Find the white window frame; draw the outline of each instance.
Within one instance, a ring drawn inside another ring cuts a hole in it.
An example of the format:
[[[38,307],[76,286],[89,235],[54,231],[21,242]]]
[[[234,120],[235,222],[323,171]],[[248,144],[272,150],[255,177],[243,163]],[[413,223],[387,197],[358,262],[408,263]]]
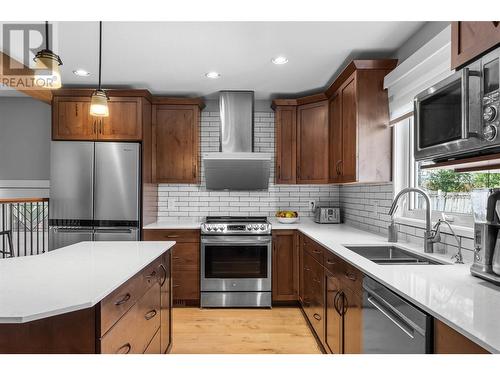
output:
[[[413,117],[409,117],[394,125],[393,132],[393,177],[394,196],[402,189],[408,187],[418,187],[417,174],[417,164],[414,159]],[[395,221],[401,223],[419,227],[425,227],[425,210],[415,209],[417,196],[414,192],[402,198],[399,204],[400,208],[396,214]],[[444,212],[446,218],[452,222],[454,230],[463,235],[471,235],[473,226],[473,218],[472,214],[461,214]],[[432,211],[432,222],[435,223],[442,215],[443,211]]]

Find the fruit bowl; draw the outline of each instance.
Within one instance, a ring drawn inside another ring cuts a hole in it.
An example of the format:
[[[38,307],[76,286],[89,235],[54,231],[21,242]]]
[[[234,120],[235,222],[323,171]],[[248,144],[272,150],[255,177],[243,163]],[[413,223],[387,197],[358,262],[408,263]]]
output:
[[[282,223],[283,224],[292,224],[298,222],[299,218],[298,217],[288,218],[281,217],[277,217],[278,222]]]

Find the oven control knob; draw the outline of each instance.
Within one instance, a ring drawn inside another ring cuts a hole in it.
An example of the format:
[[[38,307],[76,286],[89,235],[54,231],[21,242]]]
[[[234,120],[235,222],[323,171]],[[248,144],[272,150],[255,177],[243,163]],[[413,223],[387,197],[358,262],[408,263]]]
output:
[[[265,230],[265,226],[263,223],[260,227],[260,230]]]
[[[486,140],[491,141],[495,139],[497,135],[497,128],[493,125],[487,125],[483,130],[483,135]]]
[[[258,230],[259,229],[259,225],[256,224],[253,226],[254,230]]]
[[[495,107],[493,106],[487,106],[484,110],[483,115],[483,119],[488,122],[489,122],[493,121],[496,117],[497,115],[497,111]]]

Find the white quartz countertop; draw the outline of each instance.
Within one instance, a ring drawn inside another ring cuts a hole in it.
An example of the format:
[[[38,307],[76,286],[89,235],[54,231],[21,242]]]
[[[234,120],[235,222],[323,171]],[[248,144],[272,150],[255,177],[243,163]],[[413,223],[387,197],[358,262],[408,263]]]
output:
[[[500,353],[500,320],[498,316],[500,309],[500,288],[492,284],[470,275],[470,264],[461,265],[453,264],[449,257],[453,254],[444,255],[436,254],[424,254],[421,246],[405,243],[397,243],[401,248],[451,264],[444,265],[379,265],[347,249],[344,245],[374,245],[387,244],[386,238],[342,224],[316,224],[308,217],[301,217],[297,224],[280,224],[276,218],[270,218],[273,230],[286,229],[296,229],[308,236],[373,278],[433,316],[439,319],[481,346],[494,353]],[[185,220],[165,220],[145,227],[145,229],[198,229],[202,221]]]
[[[106,242],[82,242],[39,255],[13,258],[0,259],[0,323],[22,323],[92,307],[130,278],[171,248],[176,242],[159,241],[145,242]]]

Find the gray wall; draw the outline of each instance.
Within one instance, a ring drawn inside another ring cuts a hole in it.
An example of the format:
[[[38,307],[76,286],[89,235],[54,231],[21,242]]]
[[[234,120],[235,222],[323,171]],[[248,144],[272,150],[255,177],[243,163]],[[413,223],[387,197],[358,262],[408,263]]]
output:
[[[50,171],[51,112],[51,108],[48,104],[29,98],[0,97],[0,180],[48,180]]]
[[[395,53],[394,58],[397,58],[399,63],[405,60],[416,51],[450,24],[450,21],[429,21],[424,24],[421,28],[406,41],[402,45]]]

